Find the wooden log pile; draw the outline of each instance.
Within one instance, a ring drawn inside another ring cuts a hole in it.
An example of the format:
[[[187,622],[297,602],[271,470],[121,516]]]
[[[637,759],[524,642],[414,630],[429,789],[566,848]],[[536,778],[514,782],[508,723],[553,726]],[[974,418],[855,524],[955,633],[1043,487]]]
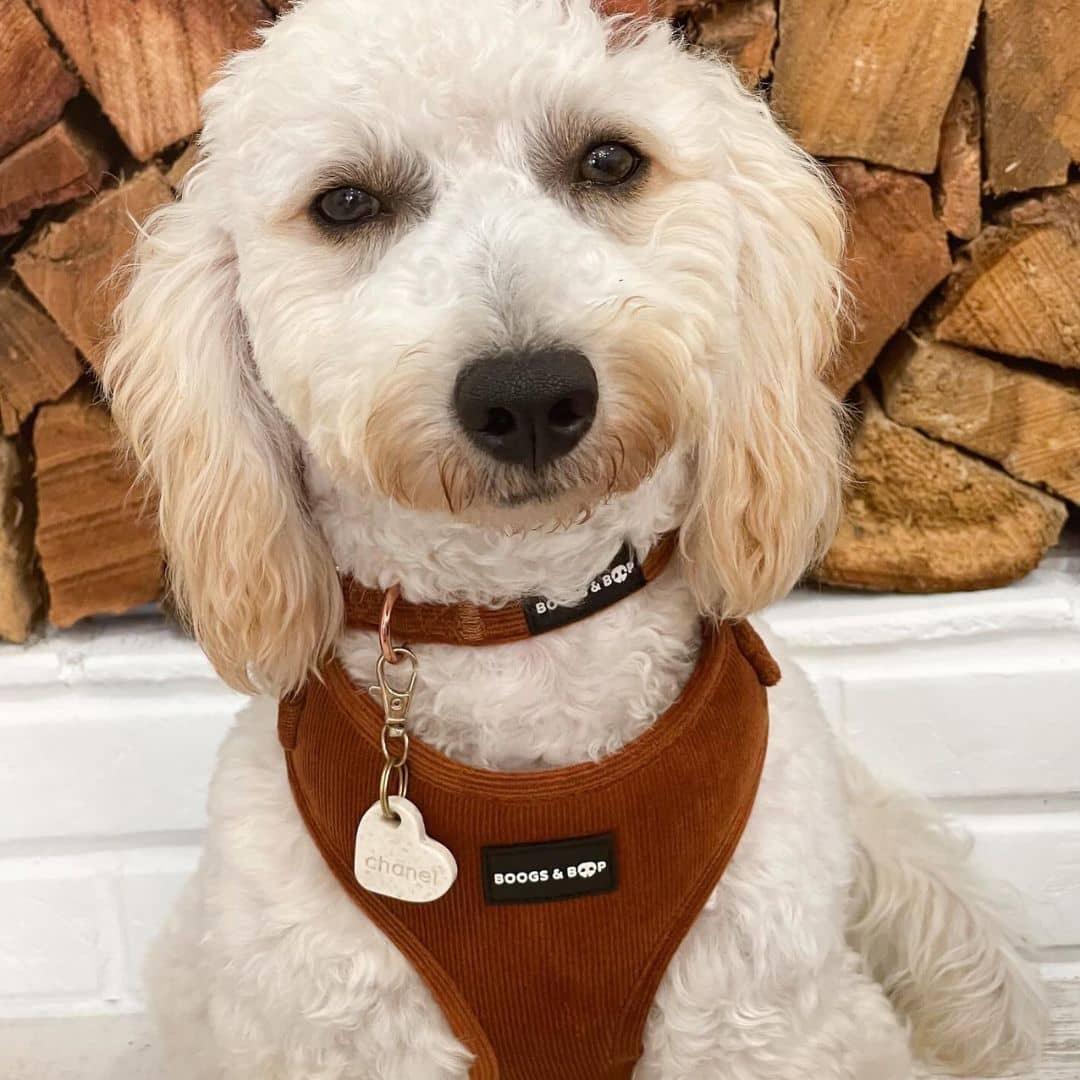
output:
[[[253,30],[275,16],[260,0],[90,0],[75,5],[64,0],[0,0],[0,284],[0,638],[24,641],[42,615],[65,627],[91,614],[120,612],[160,597],[163,558],[145,493],[133,487],[133,474],[118,450],[116,432],[93,378],[121,279],[116,273],[130,250],[135,224],[171,198],[194,149],[190,145],[198,124],[198,99],[226,53],[254,44]]]
[[[816,577],[826,583],[869,589],[930,590],[995,586],[1027,572],[1056,540],[1070,507],[1080,501],[1080,57],[1065,28],[1080,24],[1080,0],[866,0],[652,0],[693,50],[732,62],[747,89],[765,95],[800,145],[826,162],[849,208],[850,332],[828,378],[859,415],[852,446],[853,477],[842,527]],[[277,16],[281,0],[0,0],[0,458],[0,638],[23,641],[43,616],[63,627],[94,613],[121,611],[159,596],[163,560],[154,529],[124,459],[114,451],[115,433],[93,377],[135,222],[170,198],[193,159],[199,97],[224,54],[253,43],[253,29]],[[647,0],[612,0],[630,11],[648,6]]]
[[[1080,189],[1074,163],[1080,160],[1080,56],[1060,30],[1080,21],[1080,0],[885,0],[857,5],[841,0],[779,0],[779,39],[771,88],[774,110],[806,149],[827,160],[851,210],[847,268],[854,299],[852,330],[830,377],[838,393],[853,394],[863,420],[855,435],[845,519],[816,577],[827,584],[902,592],[971,589],[1003,584],[1029,571],[1058,538],[1070,506],[1080,503],[1076,483],[1080,457]]]

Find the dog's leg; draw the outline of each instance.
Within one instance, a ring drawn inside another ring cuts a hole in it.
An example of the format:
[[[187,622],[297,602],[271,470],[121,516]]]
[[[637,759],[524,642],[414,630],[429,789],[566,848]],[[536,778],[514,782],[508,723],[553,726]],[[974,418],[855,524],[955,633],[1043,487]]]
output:
[[[955,833],[926,801],[879,784],[859,762],[845,754],[844,771],[850,793],[858,851],[849,938],[898,1011],[911,1025],[913,1048],[919,1056],[959,1073],[982,1074],[999,1072],[1037,1056],[1048,1028],[1048,1013],[1044,992],[1033,967],[1023,960],[1023,941],[1006,912],[1008,907],[980,876],[970,860],[970,843]]]
[[[809,1080],[914,1080],[915,1075],[905,1032],[879,986],[863,972],[857,956],[841,946],[814,971],[775,971],[769,985],[751,986],[753,965],[736,965],[743,983],[708,998],[701,984],[685,986],[681,999],[669,994],[662,995],[663,1017],[659,1017],[634,1080],[643,1080]]]

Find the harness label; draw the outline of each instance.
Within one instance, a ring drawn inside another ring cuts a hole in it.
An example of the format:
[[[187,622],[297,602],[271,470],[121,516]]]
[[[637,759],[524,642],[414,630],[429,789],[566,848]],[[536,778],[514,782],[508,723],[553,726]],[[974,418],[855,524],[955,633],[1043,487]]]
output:
[[[613,833],[541,843],[483,847],[482,864],[485,899],[490,904],[508,904],[551,901],[579,896],[613,892],[617,885],[617,868]]]
[[[583,600],[574,605],[561,605],[542,597],[527,597],[522,603],[528,629],[534,636],[569,624],[600,611],[645,586],[646,581],[637,556],[628,543],[624,544],[609,567],[593,579]]]

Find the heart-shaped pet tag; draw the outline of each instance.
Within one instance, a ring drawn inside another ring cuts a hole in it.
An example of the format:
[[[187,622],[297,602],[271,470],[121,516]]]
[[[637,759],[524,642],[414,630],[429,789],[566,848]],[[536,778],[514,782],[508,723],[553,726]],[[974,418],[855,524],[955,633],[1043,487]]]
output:
[[[457,877],[457,862],[447,847],[427,836],[422,815],[417,807],[406,798],[391,795],[388,802],[400,820],[387,820],[383,815],[378,800],[363,814],[357,829],[354,860],[354,874],[359,884],[369,891],[397,899],[417,903],[436,900],[447,892]]]

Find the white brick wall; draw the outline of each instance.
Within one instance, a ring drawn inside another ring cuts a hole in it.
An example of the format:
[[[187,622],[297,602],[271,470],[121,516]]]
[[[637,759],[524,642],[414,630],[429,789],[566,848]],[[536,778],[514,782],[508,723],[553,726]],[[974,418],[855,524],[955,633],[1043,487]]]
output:
[[[0,646],[0,923],[0,1017],[59,1016],[140,1009],[140,967],[145,948],[197,858],[205,816],[206,784],[218,744],[245,699],[222,686],[199,651],[154,615],[142,615],[58,633],[31,647]]]
[[[132,1011],[140,1008],[139,965],[148,941],[198,857],[206,784],[216,746],[244,699],[222,687],[196,648],[149,614],[59,633],[30,648],[0,648],[0,1019]],[[875,769],[939,799],[974,832],[980,859],[1027,895],[1048,960],[1080,960],[1080,562],[1059,555],[1025,581],[1002,591],[935,597],[882,597],[800,592],[768,613],[767,620],[811,672],[833,720]]]
[[[939,800],[974,835],[978,857],[994,874],[1014,884],[1027,899],[1036,938],[1050,961],[1080,960],[1080,556],[1056,554],[1025,580],[1002,590],[937,596],[878,596],[800,591],[768,612],[766,621],[792,648],[815,681],[832,721],[876,772]]]

